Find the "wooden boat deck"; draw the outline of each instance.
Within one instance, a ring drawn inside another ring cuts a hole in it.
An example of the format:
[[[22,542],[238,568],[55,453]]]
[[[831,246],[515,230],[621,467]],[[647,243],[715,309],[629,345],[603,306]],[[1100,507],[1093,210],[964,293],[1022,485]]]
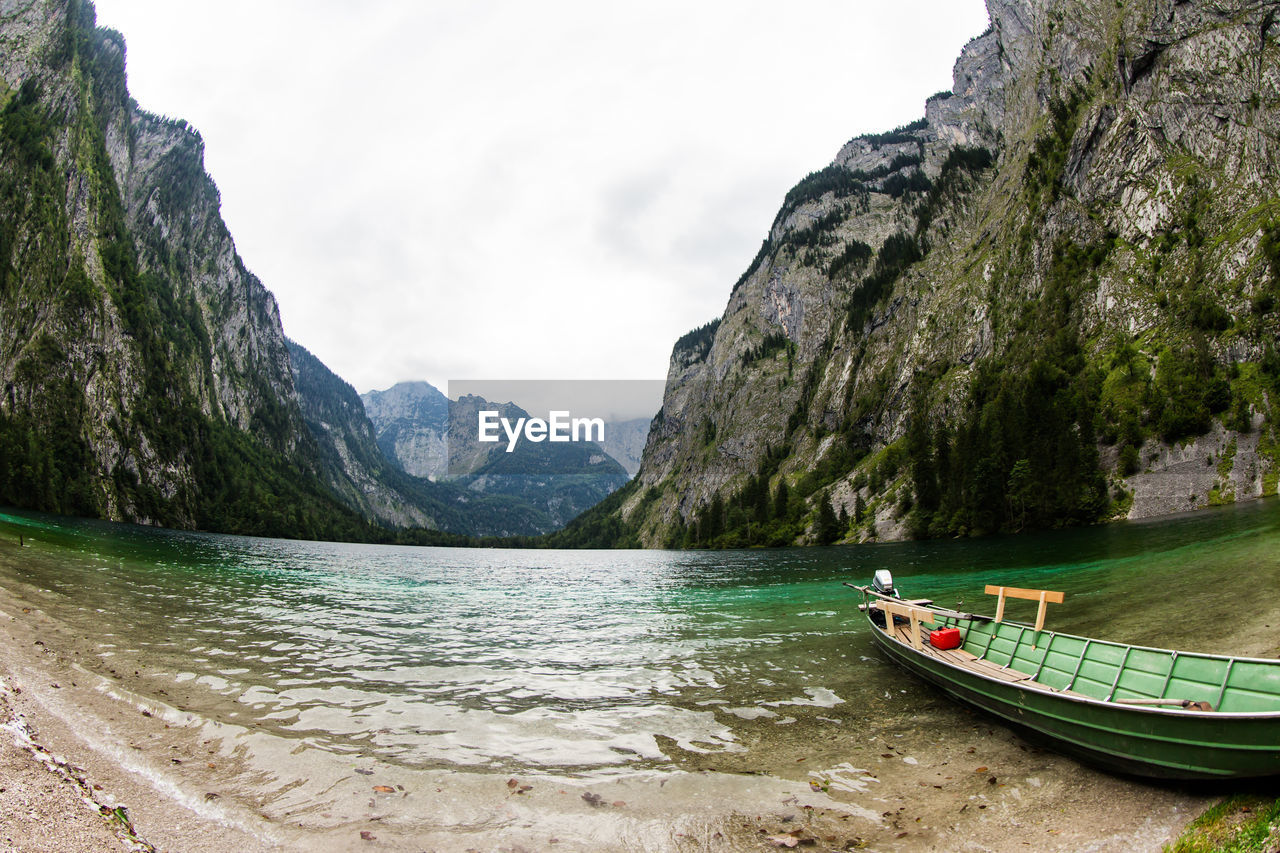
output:
[[[962,648],[942,650],[931,645],[928,640],[928,629],[922,624],[919,628],[922,640],[920,651],[927,656],[931,656],[995,679],[1041,689],[1058,694],[1084,696],[1074,691],[1060,690],[1034,680],[1031,675],[981,659]],[[895,630],[891,636],[904,644],[907,648],[912,648],[909,624],[895,624]]]
[[[1042,638],[1041,632],[1028,626],[1008,622],[1009,631],[996,622],[975,623],[967,614],[927,609],[931,601],[874,602],[871,608],[895,615],[893,630],[883,632],[922,656],[938,659],[987,678],[1067,697],[1096,700],[1134,706],[1201,711],[1221,710],[1224,696],[1238,704],[1251,700],[1254,706],[1248,710],[1280,710],[1276,689],[1267,694],[1231,685],[1232,670],[1260,666],[1275,669],[1270,661],[1243,661],[1162,650],[1145,649],[1045,632],[1039,649],[1034,641]],[[930,625],[960,628],[966,636],[965,644],[953,650],[937,649],[929,640]],[[974,630],[979,634],[975,644],[967,639]],[[1175,684],[1178,692],[1170,697],[1169,684]],[[1063,651],[1063,644],[1076,644],[1076,649]],[[911,637],[913,628],[919,632],[919,637]]]

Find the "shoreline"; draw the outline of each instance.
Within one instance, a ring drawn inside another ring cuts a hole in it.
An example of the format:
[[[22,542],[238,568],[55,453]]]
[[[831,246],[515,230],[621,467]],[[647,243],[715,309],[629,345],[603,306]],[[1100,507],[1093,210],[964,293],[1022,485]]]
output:
[[[318,773],[324,789],[308,784],[308,772],[335,757],[308,755],[302,744],[204,719],[129,691],[124,685],[86,670],[52,618],[0,586],[0,712],[22,725],[0,728],[8,767],[27,763],[0,795],[38,801],[51,785],[67,794],[39,822],[40,841],[55,839],[64,850],[264,851],[269,850],[603,850],[740,851],[784,849],[793,841],[814,850],[1160,850],[1217,796],[1110,777],[1033,746],[981,716],[965,714],[971,732],[948,752],[929,752],[928,727],[955,721],[956,709],[947,699],[924,701],[915,718],[867,733],[865,750],[828,755],[796,726],[796,768],[781,775],[763,773],[735,753],[681,754],[676,772],[642,772],[572,778],[569,774],[414,770],[366,760],[343,759],[354,771],[334,776]],[[125,806],[137,841],[99,812]],[[778,729],[760,720],[760,737],[777,737]],[[30,735],[29,749],[15,743],[19,730]]]
[[[266,700],[261,678],[235,681],[237,634],[216,620],[203,625],[205,651],[162,631],[172,612],[97,587],[93,573],[116,577],[115,553],[76,574],[78,547],[28,536],[27,547],[0,550],[0,719],[7,792],[23,808],[58,789],[60,805],[18,826],[6,850],[42,849],[51,836],[65,850],[133,849],[175,851],[356,850],[753,851],[779,849],[914,851],[1158,851],[1221,795],[1251,790],[1248,783],[1185,787],[1110,776],[1027,741],[995,720],[939,694],[855,642],[813,658],[841,668],[841,678],[793,682],[775,700],[810,682],[824,685],[792,700],[778,701],[720,687],[674,699],[667,711],[710,721],[706,726],[650,727],[658,742],[610,764],[564,763],[562,751],[543,766],[520,740],[539,737],[536,719],[555,729],[555,713],[535,705],[515,713],[487,715],[481,764],[446,763],[394,736],[405,723],[358,713],[358,703],[378,698],[376,687],[328,698],[321,718],[304,718]],[[1250,621],[1231,624],[1198,615],[1171,627],[1182,642],[1267,657],[1280,653],[1272,626],[1280,623],[1280,603]],[[1141,639],[1168,589],[1124,586],[1133,612],[1108,616],[1113,627]],[[478,736],[446,715],[416,717],[432,737]],[[1265,543],[1243,539],[1230,560],[1255,561]],[[137,841],[101,814],[124,805]],[[203,668],[169,652],[177,646],[214,657]],[[198,606],[202,599],[175,587],[167,596]],[[809,650],[777,663],[805,668]]]
[[[145,853],[162,850],[204,851],[243,850],[249,853],[273,848],[227,822],[192,809],[180,792],[128,753],[138,749],[124,725],[127,713],[148,721],[134,704],[107,697],[112,691],[102,678],[82,667],[54,640],[40,639],[54,627],[51,620],[36,608],[14,607],[14,593],[0,586],[0,752],[9,771],[2,797],[12,796],[17,802],[46,803],[48,810],[39,822],[17,821],[35,846],[24,846],[15,838],[16,850],[44,850],[52,839],[60,851],[124,850]]]
[[[136,834],[126,808],[100,793],[102,786],[93,782],[75,765],[54,755],[33,736],[24,715],[14,712],[11,701],[14,695],[0,677],[0,776],[4,783],[0,790],[0,814],[5,815],[2,840],[6,850],[35,849],[47,842],[51,827],[59,849],[71,853],[89,853],[109,849],[154,853],[155,848]]]
[[[94,516],[67,516],[14,506],[0,506],[0,513],[10,511],[20,514],[132,527],[143,531],[209,535],[252,540],[371,546],[473,550],[560,550],[582,552],[602,549],[584,546],[541,545],[547,537],[555,536],[563,530],[536,536],[485,536],[452,533],[424,528],[410,528],[401,539],[391,536],[337,539],[307,539],[300,536],[276,536],[198,528],[173,528],[137,521]],[[1151,483],[1164,484],[1163,472],[1133,475],[1129,480],[1142,480],[1144,495],[1142,508],[1103,518],[1093,523],[1015,532],[993,532],[974,537],[979,540],[992,540],[1029,533],[1068,533],[1073,531],[1175,520],[1203,513],[1280,501],[1280,493],[1259,492],[1219,503],[1210,502],[1207,497],[1188,502],[1183,494],[1156,493]],[[825,546],[798,540],[781,547],[807,549],[869,545],[887,545],[914,542],[948,543],[968,540],[963,536],[939,536],[918,540],[906,535],[906,525],[893,519],[876,523],[884,527],[888,535],[877,533],[861,539],[846,538]],[[674,548],[639,546],[632,548],[607,548],[602,550],[716,552],[775,550],[775,546],[757,545]],[[24,547],[19,533],[19,538],[0,542],[0,546]],[[1197,462],[1196,471],[1204,467]]]

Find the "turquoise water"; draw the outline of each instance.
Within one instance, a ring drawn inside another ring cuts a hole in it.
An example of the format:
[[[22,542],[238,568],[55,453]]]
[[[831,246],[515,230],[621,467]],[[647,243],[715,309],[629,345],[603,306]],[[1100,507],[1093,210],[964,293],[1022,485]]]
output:
[[[876,568],[891,568],[904,595],[990,613],[984,583],[1064,590],[1067,602],[1050,610],[1050,628],[1151,645],[1273,655],[1280,631],[1231,620],[1231,610],[1244,601],[1267,622],[1280,581],[1280,503],[1272,500],[1160,521],[985,540],[732,552],[469,550],[295,542],[172,532],[14,512],[0,513],[0,585],[52,616],[75,641],[85,667],[188,712],[267,731],[329,752],[358,754],[405,766],[586,772],[610,768],[665,768],[702,756],[721,756],[767,770],[780,764],[788,744],[823,725],[832,737],[855,738],[905,711],[881,700],[892,690],[912,701],[932,701],[926,688],[891,669],[876,654],[845,582],[866,583]]]

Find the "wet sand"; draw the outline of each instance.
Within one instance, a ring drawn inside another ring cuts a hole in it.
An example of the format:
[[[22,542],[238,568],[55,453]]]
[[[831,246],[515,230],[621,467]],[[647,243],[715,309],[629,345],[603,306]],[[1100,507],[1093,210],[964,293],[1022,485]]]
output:
[[[0,665],[4,779],[5,849],[228,851],[289,850],[366,850],[747,851],[791,848],[826,850],[1110,851],[1159,850],[1219,792],[1152,785],[1105,775],[1030,744],[986,718],[914,687],[877,699],[875,708],[787,708],[787,718],[743,720],[738,727],[743,750],[701,754],[663,743],[679,769],[622,771],[594,774],[506,774],[402,767],[355,753],[343,755],[310,747],[305,737],[289,738],[203,718],[153,694],[145,673],[91,671],[92,638],[80,637],[11,590],[0,588]],[[100,813],[125,806],[136,841],[123,824]],[[951,734],[941,742],[930,734],[942,726]]]

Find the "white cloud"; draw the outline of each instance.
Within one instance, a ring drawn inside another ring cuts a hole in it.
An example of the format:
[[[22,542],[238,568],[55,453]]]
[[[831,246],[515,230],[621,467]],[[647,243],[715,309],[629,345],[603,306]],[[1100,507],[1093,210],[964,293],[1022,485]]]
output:
[[[144,108],[189,120],[206,138],[206,166],[220,187],[225,217],[247,266],[278,296],[286,331],[362,391],[422,378],[442,387],[449,378],[661,378],[675,337],[722,312],[731,286],[754,255],[786,190],[808,172],[826,165],[842,143],[858,133],[888,129],[923,115],[923,98],[949,86],[951,65],[963,44],[987,26],[981,0],[937,0],[880,4],[806,0],[783,7],[773,3],[438,2],[255,0],[98,0],[99,21],[126,36],[130,90]]]

